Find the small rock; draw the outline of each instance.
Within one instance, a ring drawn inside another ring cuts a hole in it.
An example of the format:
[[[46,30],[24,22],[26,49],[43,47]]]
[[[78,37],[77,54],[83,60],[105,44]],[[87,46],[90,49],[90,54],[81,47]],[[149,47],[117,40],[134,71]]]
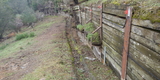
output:
[[[84,58],[92,61],[93,61],[97,58],[94,58],[86,57]]]

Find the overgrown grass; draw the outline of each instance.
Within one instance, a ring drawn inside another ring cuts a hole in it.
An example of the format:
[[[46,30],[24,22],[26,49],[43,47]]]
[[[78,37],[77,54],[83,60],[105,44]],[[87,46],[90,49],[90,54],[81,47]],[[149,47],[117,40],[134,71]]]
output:
[[[34,37],[35,35],[33,32],[29,34],[27,33],[20,34],[16,35],[16,40],[15,38],[16,41],[26,38],[30,37]]]

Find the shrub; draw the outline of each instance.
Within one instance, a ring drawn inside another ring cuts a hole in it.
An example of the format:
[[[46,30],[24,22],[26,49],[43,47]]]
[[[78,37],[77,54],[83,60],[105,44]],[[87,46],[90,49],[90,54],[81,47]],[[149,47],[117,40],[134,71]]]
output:
[[[16,40],[20,40],[26,38],[28,38],[30,36],[26,33],[22,34],[16,35]]]
[[[34,32],[30,33],[29,37],[34,37],[36,35],[33,33]]]
[[[80,29],[78,30],[83,31],[84,30],[84,26],[82,25],[77,25],[77,29]]]
[[[93,35],[94,34],[89,33],[87,36],[87,39],[90,40],[91,40],[91,39]]]
[[[94,24],[93,23],[89,23],[84,25],[84,30],[89,33],[93,32],[95,29]]]

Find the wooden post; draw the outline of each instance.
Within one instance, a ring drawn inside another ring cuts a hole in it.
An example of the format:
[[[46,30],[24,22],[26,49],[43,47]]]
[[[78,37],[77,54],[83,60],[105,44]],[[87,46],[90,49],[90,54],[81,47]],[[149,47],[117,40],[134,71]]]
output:
[[[83,9],[85,9],[84,14],[85,12],[85,14],[84,18],[85,16],[84,20],[85,18],[84,22],[86,23],[86,8]]]
[[[82,26],[82,20],[81,9],[80,5],[79,4],[80,16],[80,22]]]
[[[127,15],[126,20],[127,18],[125,26],[124,40],[124,47],[123,45],[124,49],[123,47],[122,60],[122,65],[121,76],[121,80],[125,80],[126,76],[127,65],[128,59],[127,61],[128,56],[129,46],[130,37],[131,25],[132,9],[133,8],[129,7],[128,8],[127,12],[128,10]]]
[[[90,13],[91,19],[91,23],[92,21],[93,16],[92,11],[92,5],[91,3]]]

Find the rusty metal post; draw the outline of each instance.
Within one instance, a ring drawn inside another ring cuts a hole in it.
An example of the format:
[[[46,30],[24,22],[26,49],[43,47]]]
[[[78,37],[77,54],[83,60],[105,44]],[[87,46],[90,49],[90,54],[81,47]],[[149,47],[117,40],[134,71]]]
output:
[[[102,2],[101,6],[100,10],[101,8],[100,15],[100,28],[101,26],[100,33],[100,39],[102,42],[102,33],[103,35],[102,30],[102,21],[103,13],[102,15],[103,10],[102,12],[103,8],[103,4]]]
[[[131,7],[126,8],[128,9],[127,12],[128,10],[126,18],[125,30],[124,35],[124,47],[123,45],[124,49],[123,47],[122,60],[122,65],[121,76],[121,80],[125,80],[126,76],[127,65],[128,59],[127,61],[128,56],[129,46],[130,37],[131,25],[132,9]]]

